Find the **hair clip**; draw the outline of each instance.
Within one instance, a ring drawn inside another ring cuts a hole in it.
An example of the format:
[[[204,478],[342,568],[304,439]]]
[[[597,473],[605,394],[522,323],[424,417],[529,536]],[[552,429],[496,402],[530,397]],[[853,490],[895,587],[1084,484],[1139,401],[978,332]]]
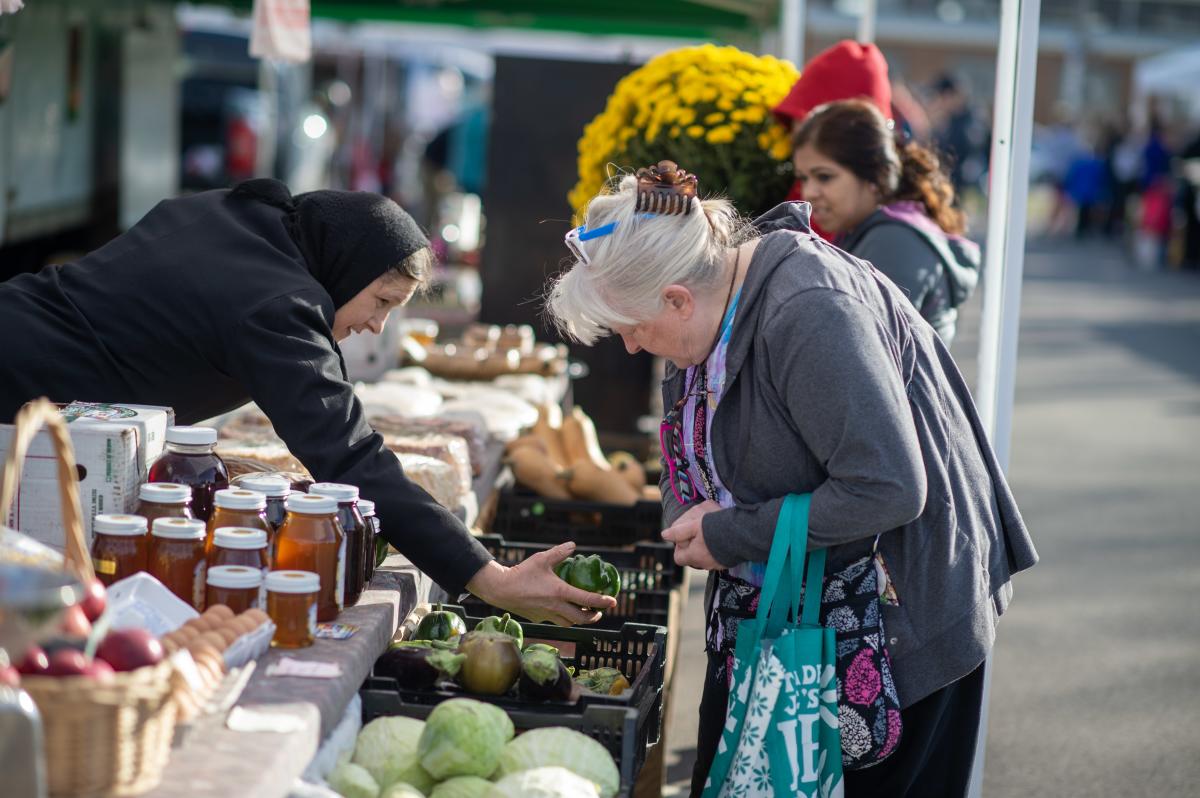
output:
[[[682,169],[673,161],[663,160],[657,164],[637,171],[637,191],[636,210],[666,215],[690,213],[692,205],[691,200],[696,197],[698,178]]]

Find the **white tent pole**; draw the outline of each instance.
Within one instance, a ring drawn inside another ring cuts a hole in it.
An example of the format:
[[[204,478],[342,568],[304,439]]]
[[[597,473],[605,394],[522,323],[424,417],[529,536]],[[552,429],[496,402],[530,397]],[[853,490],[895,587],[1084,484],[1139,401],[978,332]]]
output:
[[[804,51],[806,28],[806,0],[782,0],[780,11],[781,57],[785,60],[789,61],[798,68],[802,68],[804,63]]]
[[[979,378],[976,395],[978,409],[1002,468],[1007,470],[1010,458],[1013,405],[1026,229],[1028,181],[1037,59],[1040,0],[1003,0],[1001,9],[988,206],[987,248],[983,274],[983,308],[980,333]],[[979,798],[982,794],[992,663],[990,654],[985,669],[983,701],[969,796]]]
[[[877,11],[877,0],[863,0],[862,12],[859,18],[856,40],[861,44],[873,43],[875,39]]]

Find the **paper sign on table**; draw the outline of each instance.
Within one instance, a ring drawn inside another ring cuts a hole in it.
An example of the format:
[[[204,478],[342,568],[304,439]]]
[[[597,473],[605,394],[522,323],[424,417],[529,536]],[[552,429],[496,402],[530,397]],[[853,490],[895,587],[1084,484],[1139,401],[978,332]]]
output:
[[[266,672],[267,676],[287,676],[328,679],[340,677],[343,671],[337,663],[306,660],[296,660],[288,657],[284,657],[268,666]]]

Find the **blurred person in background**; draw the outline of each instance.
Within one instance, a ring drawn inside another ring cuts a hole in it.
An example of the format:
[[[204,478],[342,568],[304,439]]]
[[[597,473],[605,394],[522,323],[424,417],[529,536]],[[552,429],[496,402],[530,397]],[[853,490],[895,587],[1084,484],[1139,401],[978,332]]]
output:
[[[981,149],[985,136],[970,106],[968,94],[955,77],[946,73],[935,81],[932,87],[933,96],[930,105],[930,115],[934,122],[934,143],[936,152],[945,160],[945,166],[956,195],[960,195],[967,184],[976,182],[985,170],[980,163]]]
[[[814,108],[837,100],[862,98],[870,102],[888,119],[893,119],[892,89],[888,76],[888,65],[881,51],[873,44],[862,44],[849,40],[843,40],[813,57],[804,67],[800,76],[785,97],[773,110],[778,120],[793,132]],[[802,185],[797,179],[785,200],[791,201],[804,199]],[[813,224],[813,229],[825,238],[829,238],[829,232],[822,229],[819,220]]]
[[[1195,136],[1183,149],[1180,154],[1180,183],[1179,202],[1184,218],[1183,248],[1181,265],[1188,269],[1200,269],[1200,129]]]
[[[965,215],[954,206],[955,194],[934,153],[915,142],[899,143],[885,118],[873,104],[859,99],[825,104],[811,113],[795,132],[793,164],[817,222],[836,235],[834,241],[840,248],[870,263],[897,285],[948,346],[954,340],[958,307],[969,296],[978,280],[980,249],[965,237]]]
[[[1077,239],[1081,239],[1091,230],[1100,210],[1109,201],[1108,180],[1106,163],[1089,141],[1083,146],[1070,163],[1064,181],[1064,191],[1074,205],[1076,212],[1076,220],[1074,234]]]
[[[1105,224],[1105,234],[1111,237],[1126,234],[1129,199],[1137,194],[1138,180],[1141,163],[1140,142],[1131,130],[1122,130],[1121,126],[1113,125],[1110,129],[1110,138],[1106,149],[1110,189],[1110,199],[1108,215]]]

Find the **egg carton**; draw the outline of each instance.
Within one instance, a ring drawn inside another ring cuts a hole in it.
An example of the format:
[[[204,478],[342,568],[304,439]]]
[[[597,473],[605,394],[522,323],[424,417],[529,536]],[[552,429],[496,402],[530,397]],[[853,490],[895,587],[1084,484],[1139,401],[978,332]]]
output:
[[[227,671],[241,667],[252,661],[257,659],[268,651],[277,626],[269,620],[252,631],[245,634],[236,639],[224,652],[224,659]]]

